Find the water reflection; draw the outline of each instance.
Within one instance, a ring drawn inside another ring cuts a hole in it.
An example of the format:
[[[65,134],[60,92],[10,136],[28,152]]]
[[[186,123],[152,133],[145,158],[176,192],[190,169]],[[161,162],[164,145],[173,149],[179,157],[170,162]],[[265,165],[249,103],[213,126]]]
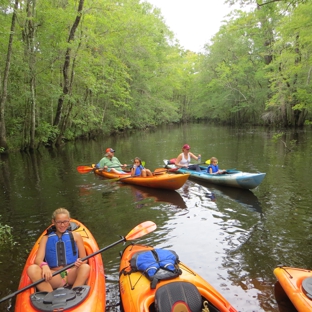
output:
[[[3,297],[17,290],[19,279],[29,251],[40,233],[45,229],[56,207],[68,207],[74,217],[84,222],[92,232],[100,247],[107,246],[129,232],[136,225],[147,220],[154,221],[158,227],[155,232],[140,239],[139,243],[175,250],[183,261],[207,280],[231,302],[241,312],[261,311],[272,312],[277,310],[273,294],[274,277],[272,268],[281,263],[293,266],[311,268],[311,204],[312,196],[311,175],[306,166],[312,161],[311,141],[312,131],[306,131],[298,136],[298,149],[285,155],[283,144],[279,148],[269,140],[274,133],[268,134],[266,128],[250,132],[207,125],[189,124],[183,126],[165,127],[151,132],[140,131],[130,136],[105,138],[105,146],[114,146],[127,164],[133,157],[133,146],[136,146],[136,154],[149,161],[148,168],[159,167],[164,155],[175,155],[181,147],[181,142],[191,142],[193,151],[203,152],[203,147],[214,151],[214,155],[222,155],[222,163],[229,168],[240,166],[243,171],[255,170],[268,173],[265,179],[256,190],[249,191],[206,183],[188,181],[175,192],[160,191],[121,184],[116,181],[109,181],[91,173],[84,175],[77,173],[76,166],[93,162],[96,154],[101,156],[103,147],[98,141],[80,142],[65,145],[59,150],[49,151],[43,150],[40,154],[32,155],[15,153],[0,156],[0,222],[12,226],[15,244],[12,250],[7,246],[0,250],[0,295]],[[118,273],[120,245],[102,253],[107,278],[108,302],[118,303]],[[14,300],[0,304],[0,311],[14,311]],[[207,147],[207,131],[212,139]]]
[[[262,213],[262,209],[260,201],[257,197],[252,191],[248,190],[218,185],[212,184],[202,181],[196,181],[196,183],[204,187],[205,187],[209,190],[205,196],[210,197],[215,199],[216,203],[218,202],[218,198],[223,197],[234,201],[240,204],[246,208],[253,211],[257,211],[258,213]]]
[[[100,176],[95,176],[98,178],[100,185],[102,184],[103,188],[101,191],[103,197],[108,196],[121,188],[123,192],[130,192],[133,198],[130,202],[134,202],[137,208],[141,208],[145,206],[150,206],[150,202],[157,203],[167,203],[178,208],[187,208],[187,206],[181,195],[175,191],[159,189],[148,188],[146,187],[128,184],[124,184],[118,181],[119,180],[110,179]],[[91,184],[79,185],[79,194],[82,196],[87,196],[92,194],[92,190],[99,187],[99,183],[93,183]]]
[[[137,208],[141,208],[145,205],[145,201],[148,201],[152,199],[155,202],[161,202],[168,203],[171,205],[175,206],[177,208],[187,208],[186,204],[181,196],[178,192],[158,189],[147,188],[139,186],[129,185],[120,184],[120,187],[123,188],[125,187],[131,190],[131,192],[133,195]]]
[[[180,193],[184,200],[188,208],[196,207],[209,208],[207,209],[217,210],[217,206],[215,200],[215,195],[207,188],[198,184],[193,181],[189,180],[177,191]]]
[[[109,182],[106,184],[105,183],[105,187],[100,187],[102,186],[96,183],[88,184],[78,185],[79,191],[79,195],[82,196],[90,196],[92,195],[94,191],[101,191],[102,197],[106,197],[113,194],[113,192],[117,191],[119,188],[115,181],[110,182],[110,180],[106,180]]]

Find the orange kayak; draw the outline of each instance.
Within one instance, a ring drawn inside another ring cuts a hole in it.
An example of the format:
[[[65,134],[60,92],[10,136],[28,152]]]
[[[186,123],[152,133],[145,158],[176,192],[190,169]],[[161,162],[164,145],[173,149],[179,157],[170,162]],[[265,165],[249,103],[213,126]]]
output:
[[[118,180],[124,183],[142,186],[152,188],[154,188],[172,190],[176,190],[183,186],[185,182],[186,182],[190,175],[191,174],[183,174],[179,175],[171,174],[167,173],[163,168],[163,171],[155,171],[153,175],[153,176],[142,177],[138,176],[121,178]]]
[[[151,280],[146,277],[142,272],[132,272],[129,262],[135,254],[153,250],[153,247],[140,245],[129,245],[123,251],[120,264],[119,281],[121,300],[124,312],[143,312],[156,311],[160,312],[175,311],[208,311],[235,312],[237,311],[228,301],[207,282],[203,279],[191,269],[181,262],[178,265],[180,271],[178,276],[168,279],[159,280],[155,288],[151,288]]]
[[[161,189],[172,190],[176,190],[183,186],[186,181],[190,175],[189,173],[179,175],[169,174],[167,169],[162,168],[158,168],[153,172],[153,176],[142,177],[140,176],[134,176],[132,177],[130,173],[125,173],[121,174],[113,173],[98,169],[96,169],[94,163],[92,166],[95,173],[109,179],[116,179],[124,183],[152,188]]]
[[[59,288],[50,293],[38,292],[34,292],[36,291],[35,287],[30,288],[20,293],[17,297],[15,307],[15,312],[51,311],[62,311],[71,312],[69,311],[82,312],[88,311],[97,312],[101,312],[105,311],[106,301],[106,294],[104,268],[101,255],[99,254],[89,258],[88,262],[91,268],[90,275],[85,286],[74,288],[76,289]],[[98,246],[92,234],[81,222],[71,219],[71,226],[72,230],[79,232],[83,239],[87,256],[99,250]],[[23,270],[19,285],[19,290],[31,284],[31,282],[27,274],[27,269],[29,265],[34,263],[40,240],[47,231],[44,231],[35,244],[29,255]],[[47,298],[47,296],[51,294],[51,298]]]
[[[277,279],[277,281],[274,287],[274,293],[280,312],[292,312],[296,311],[301,312],[312,311],[312,271],[304,269],[288,267],[281,267],[274,268],[274,274]]]

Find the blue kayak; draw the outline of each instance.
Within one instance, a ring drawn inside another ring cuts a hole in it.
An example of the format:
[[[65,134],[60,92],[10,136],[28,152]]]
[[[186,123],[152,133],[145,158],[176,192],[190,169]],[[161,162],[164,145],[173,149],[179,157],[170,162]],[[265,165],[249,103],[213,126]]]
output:
[[[169,170],[175,173],[190,173],[190,179],[195,179],[209,182],[210,183],[227,186],[245,189],[251,189],[255,188],[260,185],[264,178],[267,173],[250,173],[231,169],[227,170],[222,174],[211,174],[207,173],[207,167],[203,166],[200,166],[201,171],[192,170],[185,168],[181,168],[177,169],[175,165],[165,165]]]

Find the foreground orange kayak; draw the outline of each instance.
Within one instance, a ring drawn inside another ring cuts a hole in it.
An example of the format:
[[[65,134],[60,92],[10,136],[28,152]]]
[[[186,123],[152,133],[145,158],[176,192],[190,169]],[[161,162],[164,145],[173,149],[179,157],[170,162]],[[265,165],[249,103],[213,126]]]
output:
[[[156,285],[152,286],[151,281],[140,271],[133,272],[133,267],[128,263],[133,263],[133,256],[149,251],[155,252],[154,247],[139,245],[129,245],[123,251],[120,264],[119,281],[121,300],[124,312],[149,312],[153,311],[164,312],[172,311],[176,312],[196,311],[200,312],[205,311],[236,312],[235,308],[218,292],[214,288],[191,269],[181,262],[179,262],[177,271],[179,271],[178,276],[168,279],[159,280]]]
[[[17,296],[15,308],[15,312],[51,311],[66,311],[84,312],[88,311],[97,312],[101,312],[105,311],[106,299],[106,295],[104,269],[101,255],[99,254],[89,258],[88,262],[91,268],[90,275],[85,286],[77,287],[74,290],[65,288],[59,288],[50,293],[36,292],[35,286],[22,292]],[[80,233],[83,239],[87,256],[99,250],[98,246],[91,232],[79,221],[71,219],[71,229]],[[31,282],[27,274],[27,269],[29,265],[34,263],[40,240],[46,232],[45,230],[35,244],[29,255],[23,270],[19,285],[19,290],[31,284]],[[50,298],[48,298],[44,295],[51,295]]]
[[[274,274],[277,279],[277,281],[274,287],[274,293],[280,312],[296,312],[294,311],[303,312],[312,311],[312,271],[298,268],[286,267],[281,266],[274,269]]]

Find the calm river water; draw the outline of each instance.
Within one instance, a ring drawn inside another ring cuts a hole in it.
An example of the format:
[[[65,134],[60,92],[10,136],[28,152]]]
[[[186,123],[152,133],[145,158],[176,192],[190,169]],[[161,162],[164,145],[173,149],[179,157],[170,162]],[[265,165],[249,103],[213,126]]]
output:
[[[295,144],[291,152],[286,152],[284,143],[271,141],[275,132],[260,128],[242,129],[219,127],[202,124],[190,124],[177,126],[167,126],[154,130],[107,138],[97,141],[69,143],[57,150],[42,149],[34,155],[20,154],[1,155],[0,166],[0,223],[13,227],[14,248],[6,245],[0,247],[0,298],[17,291],[20,275],[29,252],[41,232],[50,224],[51,214],[57,207],[65,207],[69,209],[73,217],[83,222],[91,231],[102,248],[120,239],[120,235],[124,236],[136,225],[148,219],[157,223],[157,230],[139,239],[139,243],[150,244],[159,248],[169,248],[176,251],[180,259],[210,282],[238,311],[278,311],[273,294],[274,277],[273,270],[278,264],[307,268],[312,268],[311,228],[312,220],[311,208],[312,195],[311,168],[312,158],[312,129],[287,131],[283,139],[290,148],[292,139]],[[177,157],[186,142],[195,154],[201,153],[203,162],[213,156],[218,157],[220,168],[234,168],[250,172],[267,172],[266,177],[259,187],[251,191],[215,186],[211,184],[189,181],[176,192],[140,188],[102,179],[92,173],[82,175],[75,170],[78,165],[89,165],[98,161],[107,147],[115,148],[117,157],[124,163],[130,163],[136,155],[146,161],[146,167],[152,169],[163,167],[163,159]],[[123,245],[118,245],[102,253],[107,279],[107,311],[119,311],[118,284],[119,251],[123,249]],[[0,311],[14,311],[14,299],[0,305]]]

